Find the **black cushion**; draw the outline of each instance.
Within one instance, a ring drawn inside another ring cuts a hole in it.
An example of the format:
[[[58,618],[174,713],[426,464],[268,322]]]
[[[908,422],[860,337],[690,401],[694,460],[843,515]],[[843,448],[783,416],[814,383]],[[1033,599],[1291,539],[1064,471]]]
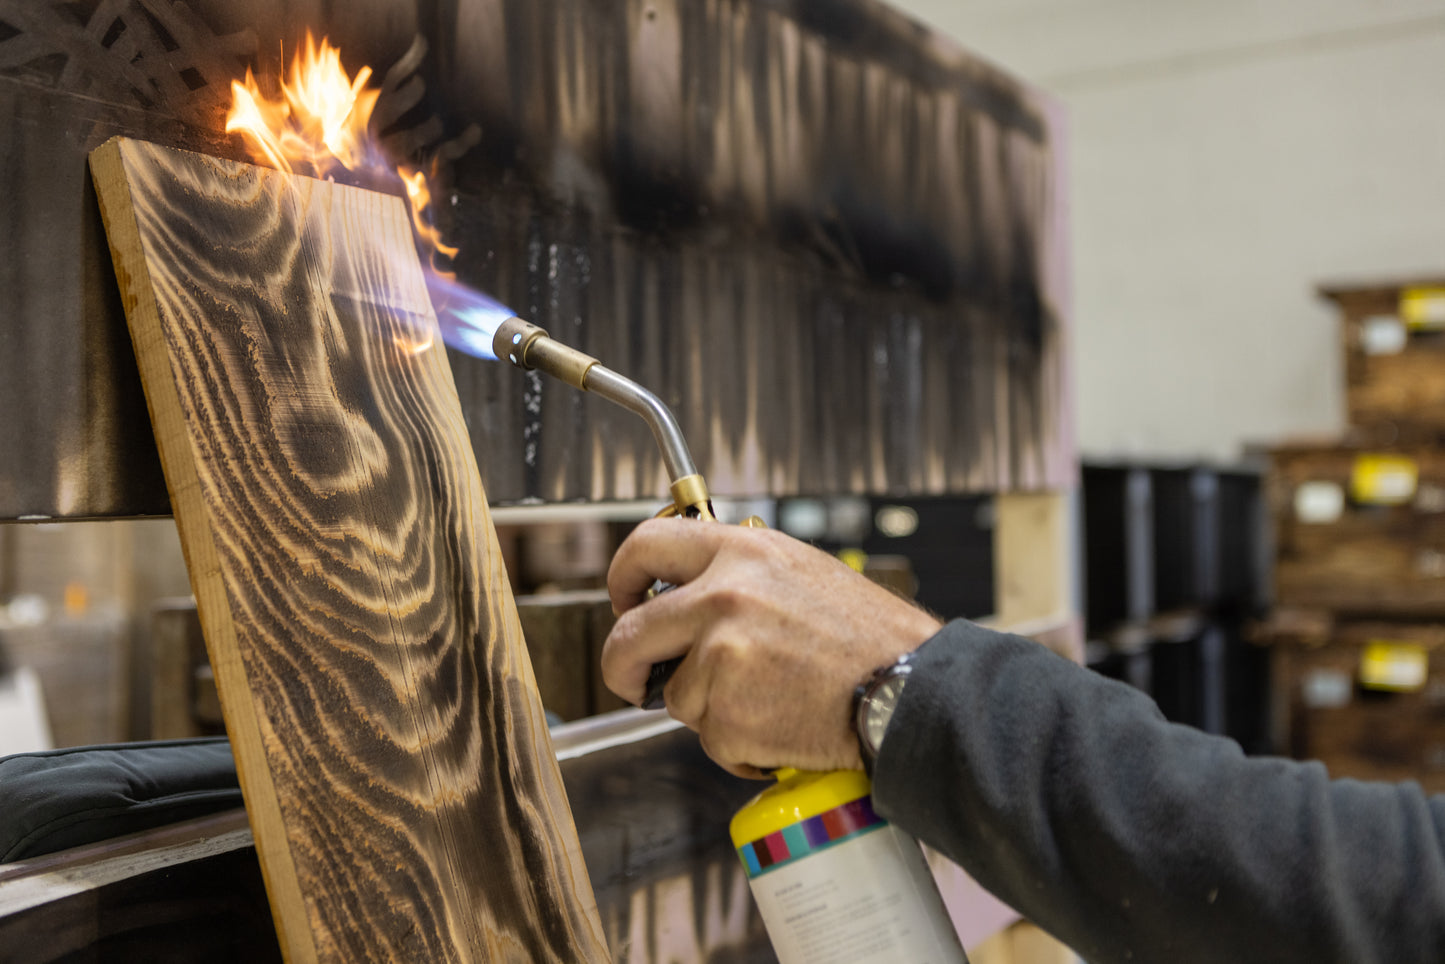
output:
[[[226,737],[82,747],[18,754],[0,758],[0,863],[25,859],[243,805],[235,765]]]

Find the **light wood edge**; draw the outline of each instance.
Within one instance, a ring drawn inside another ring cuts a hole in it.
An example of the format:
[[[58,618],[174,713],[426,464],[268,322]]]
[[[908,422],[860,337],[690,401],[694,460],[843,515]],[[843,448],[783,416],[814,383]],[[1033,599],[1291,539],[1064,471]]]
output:
[[[1033,493],[1001,493],[995,497],[994,557],[995,561],[995,615],[986,623],[990,626],[1027,635],[1078,622],[1073,606],[1074,581],[1071,493],[1065,490]],[[1080,638],[1077,653],[1064,653],[1076,659],[1082,659],[1082,642]]]
[[[221,699],[247,812],[254,835],[280,946],[288,963],[307,964],[317,960],[317,953],[275,787],[269,773],[256,708],[249,699],[228,699],[228,692],[247,693],[245,666],[240,661],[222,569],[203,500],[193,452],[167,350],[163,340],[158,306],[144,257],[138,257],[134,274],[117,253],[123,248],[143,253],[123,157],[129,138],[112,138],[90,154],[90,165],[143,384],[147,406],[158,443],[163,469],[176,523],[183,533],[182,545]],[[107,203],[108,196],[127,199],[114,207]]]

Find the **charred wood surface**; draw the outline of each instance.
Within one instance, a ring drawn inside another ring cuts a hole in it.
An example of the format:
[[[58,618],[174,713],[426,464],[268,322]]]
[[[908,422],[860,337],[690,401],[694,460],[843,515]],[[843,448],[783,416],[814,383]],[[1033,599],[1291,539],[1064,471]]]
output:
[[[1048,487],[1069,480],[1072,452],[1065,363],[1068,307],[1063,151],[1056,107],[1045,98],[872,0],[829,2],[654,0],[599,4],[585,0],[366,0],[348,5],[272,0],[0,0],[0,108],[15,134],[0,145],[8,192],[0,210],[0,334],[0,404],[20,415],[0,427],[0,517],[149,514],[167,508],[84,167],[85,154],[115,133],[234,156],[241,146],[220,134],[228,81],[250,64],[272,72],[308,28],[339,43],[350,68],[369,63],[384,81],[376,132],[396,157],[439,158],[445,231],[461,245],[459,276],[657,391],[678,413],[701,468],[720,494],[956,493]],[[482,468],[489,493],[498,501],[652,497],[662,493],[659,457],[645,428],[595,399],[469,358],[452,358],[473,445],[496,455]]]
[[[384,195],[132,141],[115,140],[96,152],[92,164],[152,419],[283,948],[289,960],[605,960],[600,925],[448,363],[442,353],[402,202]]]

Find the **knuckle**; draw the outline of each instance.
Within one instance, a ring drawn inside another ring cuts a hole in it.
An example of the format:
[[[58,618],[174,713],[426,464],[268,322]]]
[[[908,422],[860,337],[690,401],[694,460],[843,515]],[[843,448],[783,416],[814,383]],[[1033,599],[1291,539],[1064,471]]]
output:
[[[709,587],[704,594],[704,603],[714,619],[728,619],[743,616],[754,605],[755,601],[752,593],[746,586],[730,582]]]
[[[746,664],[749,645],[745,639],[729,633],[713,633],[698,649],[699,662],[703,663],[708,674],[714,681],[728,681],[732,679],[732,670],[739,666]]]
[[[777,552],[779,537],[787,538],[784,534],[776,530],[768,529],[753,530],[736,527],[733,541],[739,552],[746,557],[755,560],[765,558]]]

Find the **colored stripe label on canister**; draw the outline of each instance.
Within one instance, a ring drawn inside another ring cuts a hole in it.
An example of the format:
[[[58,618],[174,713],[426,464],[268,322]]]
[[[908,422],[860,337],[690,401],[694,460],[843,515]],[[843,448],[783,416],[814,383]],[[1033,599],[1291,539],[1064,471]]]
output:
[[[810,773],[782,770],[777,785],[766,790],[735,815],[729,832],[747,874],[750,888],[780,964],[899,964],[968,964],[919,843],[874,811],[868,777],[860,771]]]
[[[871,798],[865,797],[847,803],[789,826],[738,848],[738,853],[750,877],[755,877],[859,835],[887,825],[872,809]]]

